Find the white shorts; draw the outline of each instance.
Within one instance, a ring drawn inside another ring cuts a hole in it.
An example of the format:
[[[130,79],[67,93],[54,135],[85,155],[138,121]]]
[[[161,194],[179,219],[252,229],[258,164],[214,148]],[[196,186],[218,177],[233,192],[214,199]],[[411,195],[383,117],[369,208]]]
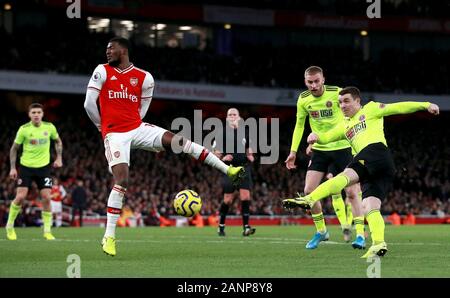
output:
[[[162,143],[162,136],[167,130],[151,124],[143,123],[137,128],[128,132],[118,133],[108,133],[105,137],[104,142],[106,159],[107,159],[110,171],[111,171],[112,166],[122,163],[130,164],[130,149],[141,149],[154,152],[159,152],[164,150]]]
[[[62,213],[62,203],[61,201],[57,201],[51,200],[51,209],[52,213]]]

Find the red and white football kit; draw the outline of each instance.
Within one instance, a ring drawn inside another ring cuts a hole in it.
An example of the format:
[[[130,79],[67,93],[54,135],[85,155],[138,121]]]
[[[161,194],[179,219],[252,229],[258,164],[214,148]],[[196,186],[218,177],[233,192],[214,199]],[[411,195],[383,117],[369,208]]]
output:
[[[116,164],[125,163],[129,165],[130,159],[130,149],[140,149],[157,152],[163,150],[162,141],[162,137],[166,130],[157,126],[142,122],[142,119],[145,115],[152,99],[154,87],[154,79],[150,73],[131,65],[125,69],[121,70],[106,64],[102,64],[97,66],[88,84],[88,92],[98,93],[100,113],[100,119],[95,119],[95,115],[91,115],[90,111],[93,108],[97,109],[97,105],[90,107],[85,101],[85,106],[89,116],[101,131],[104,140],[105,154],[110,168]]]

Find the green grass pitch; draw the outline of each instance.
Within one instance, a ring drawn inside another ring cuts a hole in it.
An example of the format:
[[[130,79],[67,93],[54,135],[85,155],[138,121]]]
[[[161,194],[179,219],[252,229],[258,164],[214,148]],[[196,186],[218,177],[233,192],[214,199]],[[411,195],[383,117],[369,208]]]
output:
[[[70,264],[67,260],[68,255],[75,254],[79,255],[81,260],[81,277],[198,277],[203,278],[242,277],[366,277],[367,268],[372,264],[361,258],[363,251],[353,249],[348,243],[344,243],[340,229],[336,226],[330,226],[330,241],[323,243],[315,250],[306,250],[304,246],[315,230],[312,226],[257,226],[256,234],[249,237],[242,237],[240,227],[226,227],[227,237],[218,237],[215,228],[208,227],[202,228],[118,228],[117,256],[111,257],[104,254],[101,249],[100,242],[104,230],[100,228],[64,228],[54,229],[55,241],[45,241],[39,228],[16,228],[18,241],[8,241],[3,233],[0,243],[0,277],[66,277],[66,270]],[[380,260],[381,277],[450,277],[450,225],[419,225],[417,226],[386,226],[386,237],[389,250],[386,256]]]

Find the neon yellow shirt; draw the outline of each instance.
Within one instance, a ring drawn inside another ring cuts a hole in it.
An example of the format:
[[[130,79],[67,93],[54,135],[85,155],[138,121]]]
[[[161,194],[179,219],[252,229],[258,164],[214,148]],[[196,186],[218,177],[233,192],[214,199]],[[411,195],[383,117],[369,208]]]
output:
[[[398,114],[406,114],[415,112],[421,110],[425,110],[430,106],[430,102],[401,102],[390,104],[385,104],[371,101],[365,105],[352,117],[345,117],[343,122],[332,130],[322,134],[318,134],[319,138],[318,143],[326,143],[341,139],[347,139],[356,153],[360,152],[366,147],[371,144],[381,142],[387,146],[387,144],[384,133],[383,117]]]
[[[300,94],[297,103],[297,112],[296,123],[292,139],[291,151],[297,151],[303,135],[306,117],[309,116],[309,122],[312,132],[318,134],[322,134],[332,129],[343,120],[344,117],[339,107],[338,97],[341,89],[340,87],[324,85],[324,93],[319,97],[313,96],[310,91],[306,91]],[[317,143],[312,146],[313,149],[321,151],[327,151],[338,150],[351,147],[347,140],[338,140],[332,142],[319,144]]]
[[[55,126],[51,123],[42,121],[39,127],[35,126],[30,122],[21,126],[18,131],[14,141],[16,144],[23,145],[23,151],[20,160],[20,164],[27,167],[36,168],[44,167],[50,163],[50,140],[56,140],[59,136]]]

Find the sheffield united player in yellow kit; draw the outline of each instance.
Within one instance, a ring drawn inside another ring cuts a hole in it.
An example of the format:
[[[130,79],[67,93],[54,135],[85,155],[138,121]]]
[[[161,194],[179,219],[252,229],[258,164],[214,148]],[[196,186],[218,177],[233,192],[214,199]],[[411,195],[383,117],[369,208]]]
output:
[[[343,116],[338,104],[338,94],[341,89],[335,86],[324,85],[325,81],[322,69],[316,66],[310,66],[305,71],[305,84],[308,90],[300,94],[297,104],[297,118],[292,140],[291,151],[285,163],[288,169],[294,169],[297,151],[303,134],[305,121],[309,115],[309,123],[312,131],[319,133],[330,130],[343,120]],[[312,145],[312,157],[306,173],[304,193],[309,194],[319,185],[326,174],[330,172],[334,176],[343,171],[352,159],[352,153],[350,145],[347,140],[339,140],[326,143]],[[359,194],[360,190],[358,184],[345,189],[346,195],[353,207],[354,218],[357,237],[351,246],[361,249],[365,248],[364,229],[364,221]],[[307,249],[316,249],[320,242],[328,240],[329,236],[325,223],[320,202],[316,202],[312,208],[311,213],[317,231],[312,238],[306,245]],[[350,242],[350,226],[347,222],[346,208],[340,192],[332,195],[332,203],[344,233],[344,239]]]
[[[371,101],[362,107],[360,91],[355,87],[347,87],[339,92],[339,104],[345,116],[344,121],[328,132],[312,133],[308,136],[308,143],[327,143],[338,140],[347,139],[356,153],[352,161],[341,174],[323,183],[308,195],[292,199],[283,200],[283,205],[287,208],[300,207],[304,209],[309,209],[321,199],[333,194],[341,192],[343,188],[360,182],[363,190],[363,209],[368,222],[372,240],[372,245],[362,258],[382,256],[387,252],[387,246],[384,237],[385,223],[380,213],[381,201],[386,198],[391,186],[395,171],[394,164],[385,139],[383,125],[383,118],[390,115],[411,113],[422,110],[426,110],[433,115],[439,115],[439,106],[428,102],[401,102],[390,104],[385,104]]]
[[[53,164],[53,167],[58,168],[62,166],[62,142],[55,127],[52,123],[42,121],[43,115],[43,105],[36,103],[29,105],[28,114],[31,121],[21,126],[18,131],[10,151],[10,178],[17,181],[17,193],[15,198],[10,205],[8,220],[6,225],[7,239],[16,241],[17,237],[14,228],[14,222],[21,209],[21,203],[26,197],[33,181],[35,181],[40,192],[43,208],[42,213],[42,217],[44,229],[44,238],[48,240],[54,240],[55,238],[51,233],[52,217],[50,201],[50,196],[52,185],[52,179],[50,173],[50,144],[51,140],[55,141],[55,148],[57,155],[56,159]],[[20,160],[20,167],[18,172],[16,166],[17,151],[22,144],[23,150]]]

